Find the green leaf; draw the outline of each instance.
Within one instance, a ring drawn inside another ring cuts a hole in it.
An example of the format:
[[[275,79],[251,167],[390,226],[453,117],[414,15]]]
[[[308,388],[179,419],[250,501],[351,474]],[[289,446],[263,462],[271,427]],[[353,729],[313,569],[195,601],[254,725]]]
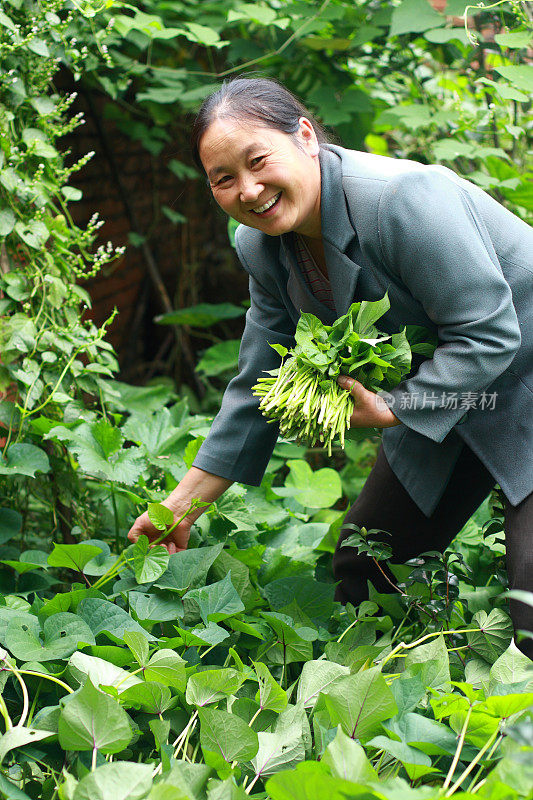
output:
[[[13,229],[15,225],[16,220],[15,216],[13,212],[10,208],[3,208],[0,212],[0,236],[5,236],[9,234]]]
[[[77,607],[77,614],[85,620],[96,637],[99,633],[106,633],[112,640],[122,643],[125,631],[136,631],[142,634],[150,641],[154,641],[155,637],[148,632],[124,610],[109,601],[97,598],[84,598]]]
[[[447,688],[450,680],[449,658],[444,637],[441,635],[425,644],[420,645],[408,651],[405,661],[405,669],[410,671],[413,674],[417,674],[417,668],[420,664],[420,672],[424,685],[430,687],[437,689],[442,688]]]
[[[301,637],[300,633],[306,634],[308,630],[294,629],[294,621],[286,615],[273,612],[261,612],[261,616],[265,618],[276,634],[277,639],[266,652],[269,662],[275,664],[287,664],[300,661],[307,661],[311,659],[313,654],[312,640]],[[313,638],[317,637],[316,631],[311,631]]]
[[[218,622],[243,611],[245,607],[235,589],[231,580],[231,573],[228,573],[224,579],[204,587],[191,590],[183,597],[193,599],[198,603],[200,614],[205,625],[209,622]]]
[[[50,52],[48,47],[45,41],[37,37],[33,37],[28,41],[27,46],[29,50],[40,56],[48,58],[50,57]]]
[[[279,611],[295,602],[301,611],[311,619],[315,625],[327,624],[333,612],[334,588],[331,584],[322,583],[312,578],[305,576],[296,576],[292,577],[280,578],[268,584],[264,589],[265,595],[274,611]]]
[[[533,707],[533,693],[523,693],[519,694],[508,694],[497,696],[489,696],[482,705],[489,713],[502,719],[504,719],[523,710]]]
[[[341,724],[345,733],[353,739],[368,740],[379,732],[383,721],[392,717],[398,710],[393,694],[387,685],[378,667],[374,667],[346,677],[327,689],[324,693],[326,705],[333,724]]]
[[[233,319],[244,315],[245,309],[229,303],[213,304],[204,303],[171,312],[155,318],[159,324],[178,325],[187,325],[194,328],[206,328],[227,319]]]
[[[183,453],[183,460],[188,470],[191,468],[198,452],[202,444],[205,439],[203,436],[199,436],[192,440],[189,441]]]
[[[220,37],[217,31],[207,26],[192,22],[188,22],[186,25],[190,32],[193,34],[194,40],[206,46],[216,46],[220,41]]]
[[[93,423],[83,422],[73,430],[60,426],[53,427],[44,438],[56,438],[67,443],[68,449],[75,454],[82,469],[89,474],[104,480],[111,480],[131,485],[137,480],[144,467],[144,459],[140,448],[134,447],[119,450],[121,443],[121,436],[120,431],[105,420]]]
[[[527,679],[532,679],[531,668],[531,660],[519,650],[512,641],[506,651],[498,657],[490,669],[491,686],[496,686],[499,684],[512,684]],[[533,688],[533,679],[531,685]]]
[[[465,45],[469,45],[469,40],[463,27],[444,28],[440,27],[434,29],[428,30],[424,32],[424,38],[433,43],[442,44],[452,41],[458,41]]]
[[[180,760],[180,761],[172,763],[170,771],[165,777],[165,784],[178,789],[173,795],[165,795],[157,796],[157,800],[194,800],[198,798],[204,798],[206,794],[206,784],[212,772],[211,768],[203,764],[189,763]]]
[[[130,762],[116,762],[104,764],[94,771],[87,774],[82,778],[76,787],[72,800],[130,800],[141,800],[146,797],[152,786],[152,767],[148,764]]]
[[[182,214],[175,211],[167,206],[162,206],[161,209],[164,215],[175,225],[182,224],[187,222],[187,218]]]
[[[2,762],[6,754],[12,750],[50,737],[56,734],[49,731],[15,726],[0,736],[0,763]],[[17,795],[9,793],[8,797],[14,797]],[[0,791],[3,791],[1,784]]]
[[[525,65],[494,66],[495,71],[502,75],[506,79],[515,87],[527,93],[533,92],[533,65]]]
[[[270,25],[276,20],[276,11],[271,8],[254,3],[243,3],[238,6],[238,10],[230,9],[228,12],[228,22],[244,19],[249,19],[264,25]]]
[[[12,538],[19,534],[22,526],[22,516],[17,510],[6,508],[0,508],[0,545],[4,544]]]
[[[154,585],[159,588],[181,593],[204,582],[210,567],[223,549],[223,544],[187,550],[183,552],[172,554],[169,559],[168,568]]]
[[[0,772],[0,791],[4,793],[9,800],[32,800],[28,794],[19,789],[9,780],[2,774]],[[2,24],[2,12],[0,12],[0,24]]]
[[[226,711],[203,708],[199,708],[199,716],[201,725],[200,734],[200,741],[203,750],[219,754],[228,764],[235,760],[241,762],[251,760],[257,753],[259,745],[257,733],[248,726],[246,722],[239,717]]]
[[[213,377],[228,371],[236,371],[238,366],[238,359],[241,340],[237,339],[230,339],[216,344],[205,350],[196,367],[197,371],[204,374],[209,377]]]
[[[0,475],[24,475],[30,477],[35,477],[36,472],[49,473],[50,467],[47,454],[38,447],[30,444],[21,443],[19,444],[12,444],[8,449],[6,454],[0,457]]]
[[[173,705],[170,689],[166,685],[153,681],[145,681],[145,682],[133,685],[121,693],[120,698],[121,704],[128,708],[134,707],[148,713],[162,715],[167,709]]]
[[[222,669],[207,670],[192,675],[188,680],[186,694],[186,700],[188,704],[202,707],[211,703],[216,702],[224,697],[235,693],[241,685],[244,679],[238,671],[232,668],[226,668]]]
[[[41,116],[47,116],[51,114],[55,111],[57,107],[55,102],[49,97],[45,95],[42,95],[31,98],[29,102]]]
[[[49,565],[55,567],[64,567],[82,572],[85,565],[101,552],[100,548],[94,545],[85,543],[73,544],[60,544],[54,543],[54,549],[49,555],[47,560]]]
[[[481,145],[478,143],[465,142],[452,138],[437,140],[433,145],[433,149],[434,157],[438,160],[453,160],[460,157],[464,157],[472,159],[480,159],[484,160],[496,156],[505,159],[509,158],[508,154],[500,148],[495,148]]]
[[[319,762],[307,761],[297,765],[296,769],[283,771],[270,778],[266,785],[268,796],[272,800],[317,800],[317,798],[327,798],[327,800],[344,800],[360,798],[364,800],[382,800],[386,796],[392,800],[401,800],[404,795],[392,794],[392,790],[385,795],[379,789],[375,792],[367,785],[357,785],[332,776],[326,766]]]
[[[135,675],[131,675],[125,670],[102,658],[79,652],[75,652],[70,658],[68,664],[68,673],[80,684],[84,683],[87,676],[90,678],[94,686],[120,686],[120,690],[123,691],[128,687],[142,682],[140,678]]]
[[[428,755],[454,755],[457,745],[457,737],[449,727],[441,723],[417,713],[410,712],[400,713],[398,716],[384,723],[384,727],[389,731],[391,736],[397,738],[401,741],[415,747]],[[398,682],[394,681],[391,688]]]
[[[25,621],[13,619],[8,625],[5,637],[6,646],[15,657],[22,660],[41,662],[66,658],[72,655],[81,643],[94,644],[95,640],[92,631],[77,615],[66,612],[60,612],[45,619],[42,630],[37,618]]]
[[[288,701],[287,694],[275,680],[271,674],[267,666],[261,662],[255,662],[254,667],[258,677],[259,688],[255,698],[262,710],[270,710],[280,714],[287,706]]]
[[[397,36],[406,33],[422,32],[445,24],[445,19],[443,15],[438,13],[424,0],[403,0],[400,4],[392,10],[392,18],[389,36]]]
[[[507,100],[511,99],[521,102],[527,102],[529,98],[528,94],[521,92],[517,89],[502,81],[495,82],[485,77],[481,77],[474,82],[477,83],[484,84],[489,86],[500,95],[503,99]]]
[[[14,32],[16,31],[16,27],[10,17],[2,11],[0,11],[0,26],[4,27]]]
[[[127,715],[115,699],[95,688],[88,676],[81,690],[65,699],[59,719],[58,731],[60,744],[66,750],[86,751],[96,749],[103,753],[115,753],[125,748],[132,738],[132,732]]]
[[[325,693],[342,678],[351,673],[349,667],[322,659],[310,661],[304,664],[298,684],[297,697],[297,702],[303,702],[305,708],[314,708],[320,692]]]
[[[303,506],[309,508],[330,508],[342,495],[342,485],[338,472],[330,468],[323,468],[313,472],[308,463],[302,459],[290,460],[286,462],[290,472],[286,479],[284,488],[273,488],[276,494],[286,497],[293,497]]]
[[[296,343],[305,349],[315,342],[327,343],[327,332],[322,322],[314,315],[310,313],[303,312],[300,317],[296,328],[295,337]]]
[[[165,685],[173,688],[180,692],[184,692],[186,684],[186,676],[185,667],[186,663],[178,654],[171,650],[164,648],[154,652],[144,670],[144,676],[147,681],[156,681]]]
[[[150,546],[150,542],[147,536],[141,535],[133,547],[133,560],[135,577],[136,581],[140,584],[146,583],[154,581],[162,575],[167,568],[169,560],[169,554],[167,549],[163,545]]]
[[[174,520],[174,516],[172,511],[161,503],[149,503],[147,511],[150,521],[158,530],[165,531],[167,527],[173,524]]]
[[[480,611],[475,614],[472,620],[472,627],[481,628],[480,632],[474,631],[466,635],[471,649],[475,654],[491,664],[508,648],[513,636],[513,630],[511,621],[508,615],[500,609],[494,609],[488,614],[484,611]]]
[[[69,201],[77,201],[81,199],[83,195],[81,190],[77,189],[78,188],[68,186],[64,186],[61,190],[64,197]]]
[[[305,759],[305,748],[300,727],[296,724],[286,729],[270,733],[266,732],[258,732],[259,745],[257,754],[250,763],[255,775],[263,779],[280,771],[289,769]]]
[[[378,780],[377,773],[368,759],[364,750],[358,743],[344,733],[339,725],[335,739],[327,747],[320,761],[329,766],[333,775],[342,779],[365,784],[369,782]]]
[[[149,645],[144,635],[134,631],[125,631],[123,638],[124,642],[132,653],[140,666],[144,667],[148,661],[149,655]]]
[[[142,621],[159,622],[175,620],[184,617],[184,606],[180,597],[173,593],[160,591],[152,587],[148,593],[134,591],[130,591],[128,597],[130,608],[138,619]]]
[[[530,30],[521,30],[519,31],[513,31],[505,33],[499,33],[494,36],[495,41],[502,47],[514,49],[521,49],[529,46],[533,38],[532,34]]]

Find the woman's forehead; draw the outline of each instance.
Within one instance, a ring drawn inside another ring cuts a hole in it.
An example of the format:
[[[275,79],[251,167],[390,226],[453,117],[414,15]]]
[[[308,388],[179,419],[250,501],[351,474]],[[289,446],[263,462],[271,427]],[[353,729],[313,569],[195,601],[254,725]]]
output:
[[[277,130],[266,127],[253,122],[244,122],[228,119],[217,119],[208,127],[201,140],[199,148],[200,156],[204,165],[208,171],[222,159],[240,159],[248,157],[251,152],[267,145],[272,145],[277,137],[287,135]]]
[[[229,118],[217,118],[209,125],[202,137],[200,147],[208,148],[212,147],[237,146],[243,149],[253,143],[260,144],[271,139],[273,135],[281,133],[280,132],[252,120],[237,120]]]

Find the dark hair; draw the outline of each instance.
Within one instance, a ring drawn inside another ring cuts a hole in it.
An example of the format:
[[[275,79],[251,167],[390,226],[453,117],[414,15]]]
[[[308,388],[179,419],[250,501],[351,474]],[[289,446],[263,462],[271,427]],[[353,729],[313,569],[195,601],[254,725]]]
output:
[[[319,143],[328,143],[328,137],[324,129],[313,117],[301,101],[283,86],[273,79],[261,78],[244,78],[240,77],[225,81],[217,91],[205,99],[193,123],[191,137],[192,154],[197,165],[202,168],[199,152],[201,138],[214,120],[218,118],[229,118],[241,121],[251,120],[259,122],[266,127],[276,129],[293,136],[299,128],[299,119],[303,116],[310,120]]]

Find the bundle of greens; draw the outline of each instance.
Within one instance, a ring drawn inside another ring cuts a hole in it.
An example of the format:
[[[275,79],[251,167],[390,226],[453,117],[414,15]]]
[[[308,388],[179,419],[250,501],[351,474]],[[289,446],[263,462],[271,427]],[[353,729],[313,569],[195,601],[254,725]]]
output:
[[[321,442],[331,456],[332,441],[338,436],[342,448],[355,403],[349,391],[340,388],[336,380],[340,374],[349,375],[373,392],[388,391],[398,384],[411,369],[411,349],[405,330],[391,335],[383,335],[373,324],[390,309],[388,294],[376,302],[364,301],[352,304],[347,314],[339,318],[331,326],[325,325],[315,316],[309,313],[302,313],[295,332],[296,346],[289,350],[280,344],[270,344],[283,358],[280,368],[268,372],[266,377],[261,377],[253,388],[254,395],[261,398],[259,408],[269,422],[279,421],[282,436],[313,446]]]

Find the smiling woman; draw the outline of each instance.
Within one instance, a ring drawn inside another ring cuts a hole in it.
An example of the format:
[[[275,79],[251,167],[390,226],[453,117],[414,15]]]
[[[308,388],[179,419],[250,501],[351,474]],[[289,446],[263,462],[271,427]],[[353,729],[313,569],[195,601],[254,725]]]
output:
[[[481,189],[439,165],[427,165],[350,150],[328,143],[322,130],[298,100],[271,79],[238,79],[226,83],[204,102],[193,127],[192,144],[196,160],[207,174],[215,201],[239,223],[235,240],[238,257],[250,276],[250,304],[239,356],[240,372],[227,387],[221,409],[191,468],[165,503],[177,517],[188,511],[192,498],[214,501],[234,480],[258,486],[267,467],[279,431],[262,417],[252,389],[263,372],[279,367],[279,357],[269,343],[291,348],[301,311],[310,312],[329,326],[356,301],[377,301],[387,292],[391,307],[380,321],[380,329],[391,335],[408,325],[425,326],[439,341],[433,355],[418,365],[388,396],[387,404],[352,378],[339,376],[339,384],[353,394],[354,409],[349,426],[383,428],[382,446],[375,465],[357,501],[347,514],[346,523],[392,533],[392,561],[403,561],[428,550],[443,550],[497,483],[504,493],[509,582],[512,589],[533,589],[533,354],[532,349],[533,231]],[[338,601],[357,604],[366,597],[368,579],[383,593],[391,587],[369,558],[342,544],[352,533],[348,526],[342,531],[333,561]],[[201,509],[182,521],[165,542],[170,552],[186,549],[190,528]],[[515,629],[533,631],[533,608],[513,599],[511,609]],[[133,525],[128,538],[158,535],[145,514]],[[519,645],[532,655],[533,637]]]
[[[262,130],[255,125],[222,118],[213,121],[201,139],[199,153],[209,179],[214,198],[224,211],[239,222],[274,236],[293,231],[309,237],[321,238],[319,145],[311,122],[306,117],[300,117],[298,130],[289,136],[283,132],[266,128]]]

